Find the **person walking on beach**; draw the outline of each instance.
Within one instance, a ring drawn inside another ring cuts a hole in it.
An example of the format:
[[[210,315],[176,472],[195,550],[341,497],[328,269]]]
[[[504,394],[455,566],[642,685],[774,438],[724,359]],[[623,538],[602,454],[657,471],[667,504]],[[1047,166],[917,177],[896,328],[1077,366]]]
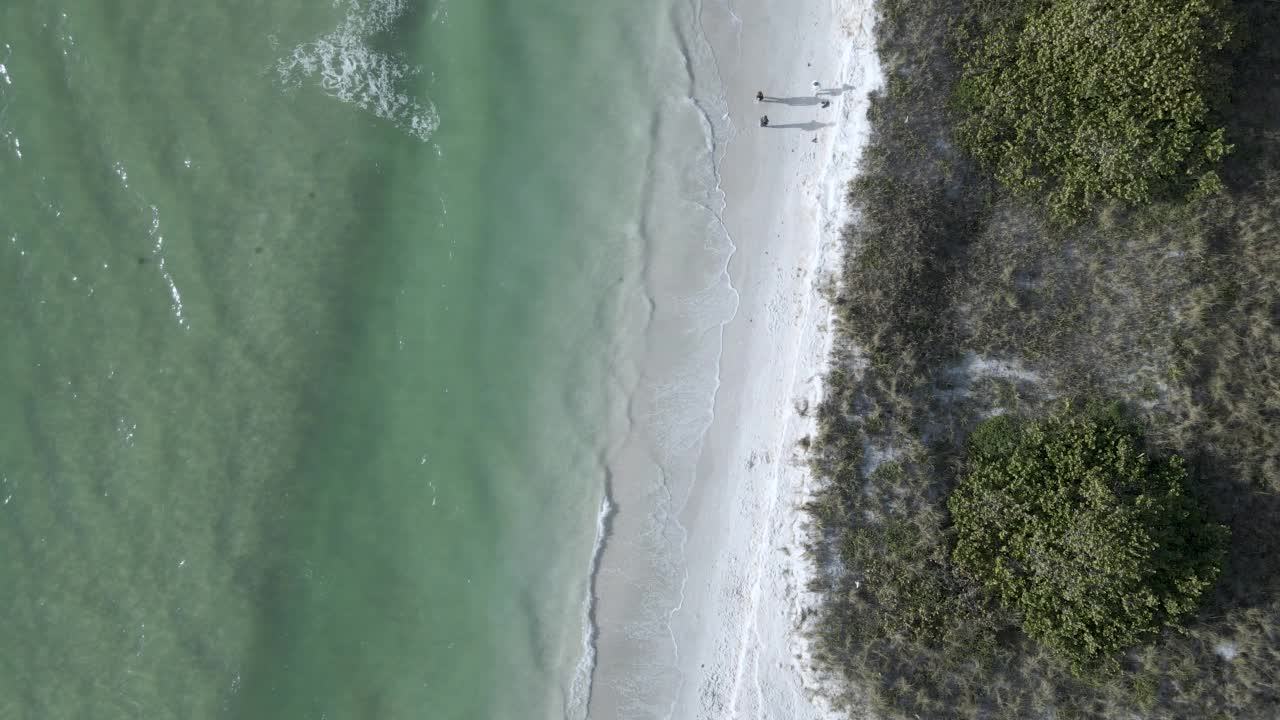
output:
[[[814,92],[815,97],[822,93],[821,85],[819,81],[813,81],[812,85]]]
[[[760,118],[760,127],[769,127],[769,119],[767,115],[765,115]]]
[[[763,91],[758,91],[755,96],[757,104],[764,101],[765,97]]]

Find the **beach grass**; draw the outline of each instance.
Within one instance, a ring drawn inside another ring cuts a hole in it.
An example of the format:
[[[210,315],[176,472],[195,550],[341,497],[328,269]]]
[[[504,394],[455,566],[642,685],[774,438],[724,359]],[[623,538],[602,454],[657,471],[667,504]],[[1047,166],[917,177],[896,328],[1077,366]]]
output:
[[[838,703],[889,717],[1055,717],[1246,718],[1275,716],[1280,697],[1280,528],[1280,218],[1280,125],[1272,112],[1280,98],[1272,79],[1280,69],[1280,50],[1266,40],[1280,31],[1280,5],[1262,0],[1235,3],[1239,29],[1224,123],[1233,151],[1218,168],[1225,189],[1207,198],[1161,200],[1135,207],[1096,205],[1072,225],[1055,222],[1048,207],[1002,186],[965,152],[959,139],[960,111],[952,99],[963,70],[962,44],[992,3],[884,0],[877,32],[886,85],[871,101],[873,135],[847,197],[856,218],[844,231],[845,261],[831,295],[836,318],[833,356],[808,458],[824,489],[807,507],[815,529],[809,551],[819,572],[814,588],[822,598],[814,631],[817,662],[844,679]],[[1075,676],[1064,660],[1021,634],[1018,623],[957,574],[949,561],[954,538],[945,502],[957,483],[966,439],[978,422],[998,413],[1042,417],[1065,400],[1120,402],[1146,426],[1151,447],[1186,458],[1211,517],[1232,532],[1221,580],[1183,632],[1171,630],[1116,657],[1118,671]]]

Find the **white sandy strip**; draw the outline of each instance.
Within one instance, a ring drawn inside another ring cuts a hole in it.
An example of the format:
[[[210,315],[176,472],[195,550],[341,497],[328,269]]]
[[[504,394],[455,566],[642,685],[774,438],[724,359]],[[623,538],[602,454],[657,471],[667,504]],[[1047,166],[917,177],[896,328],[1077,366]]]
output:
[[[817,290],[840,262],[839,232],[848,218],[843,192],[868,137],[867,93],[882,82],[873,39],[874,12],[870,0],[732,0],[706,13],[722,13],[707,22],[726,29],[712,39],[729,93],[731,118],[740,132],[728,149],[722,171],[727,199],[726,223],[737,247],[729,271],[741,301],[735,319],[727,326],[714,417],[699,464],[697,485],[680,518],[688,531],[688,580],[682,605],[672,618],[672,631],[678,639],[681,689],[672,718],[817,718],[833,716],[819,695],[806,644],[800,631],[803,610],[813,602],[804,589],[811,572],[802,554],[806,526],[799,508],[813,488],[796,443],[814,428],[803,407],[817,407],[830,344],[830,309]],[[815,80],[829,89],[830,109],[807,103]],[[756,90],[791,102],[754,104]],[[772,127],[758,128],[757,118],[768,112]]]

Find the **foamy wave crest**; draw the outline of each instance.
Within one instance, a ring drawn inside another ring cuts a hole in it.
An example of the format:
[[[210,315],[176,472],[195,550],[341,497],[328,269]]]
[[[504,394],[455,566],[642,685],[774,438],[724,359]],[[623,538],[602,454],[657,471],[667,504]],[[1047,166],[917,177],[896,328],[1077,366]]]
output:
[[[348,15],[336,30],[311,42],[298,45],[290,55],[278,61],[277,70],[282,83],[299,87],[306,78],[318,78],[320,87],[330,96],[359,107],[393,123],[420,141],[427,141],[439,125],[439,117],[433,103],[420,101],[400,91],[400,84],[407,78],[420,74],[421,68],[408,64],[401,58],[371,50],[367,41],[375,34],[392,31],[396,20],[408,10],[408,0],[347,0]],[[344,4],[339,0],[334,3],[336,7]]]
[[[171,307],[179,325],[186,329],[190,329],[183,311],[183,305],[181,295],[173,276],[168,268],[164,251],[164,239],[160,232],[160,220],[159,209],[154,205],[150,205],[152,220],[149,236],[154,239],[153,255],[158,259],[158,266],[168,288],[171,299]],[[117,164],[122,182],[127,189],[127,176],[122,167]]]
[[[591,681],[595,668],[597,628],[595,621],[594,583],[600,564],[600,559],[608,533],[610,519],[614,511],[607,488],[597,516],[596,536],[589,565],[588,582],[583,604],[583,627],[582,652],[569,689],[565,711],[565,720],[586,720],[591,693]]]

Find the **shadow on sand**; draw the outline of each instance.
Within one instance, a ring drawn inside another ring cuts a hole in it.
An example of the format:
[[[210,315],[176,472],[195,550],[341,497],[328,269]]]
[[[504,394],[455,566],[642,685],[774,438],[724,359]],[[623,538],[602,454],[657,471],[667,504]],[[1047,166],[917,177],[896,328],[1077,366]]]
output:
[[[787,98],[766,96],[762,102],[779,104],[791,106],[816,106],[825,100],[821,96],[809,96],[785,97]]]
[[[826,98],[842,96],[847,91],[856,89],[851,85],[842,85],[834,88],[821,88],[813,95],[787,97],[765,96],[762,102],[782,104],[793,106],[807,106],[818,105]]]
[[[818,96],[841,96],[847,91],[856,90],[855,86],[847,84],[832,88],[822,88],[817,93]]]
[[[779,124],[772,124],[767,127],[774,129],[796,129],[811,132],[815,132],[822,128],[829,127],[835,123],[824,123],[816,121],[810,121],[805,123]]]

